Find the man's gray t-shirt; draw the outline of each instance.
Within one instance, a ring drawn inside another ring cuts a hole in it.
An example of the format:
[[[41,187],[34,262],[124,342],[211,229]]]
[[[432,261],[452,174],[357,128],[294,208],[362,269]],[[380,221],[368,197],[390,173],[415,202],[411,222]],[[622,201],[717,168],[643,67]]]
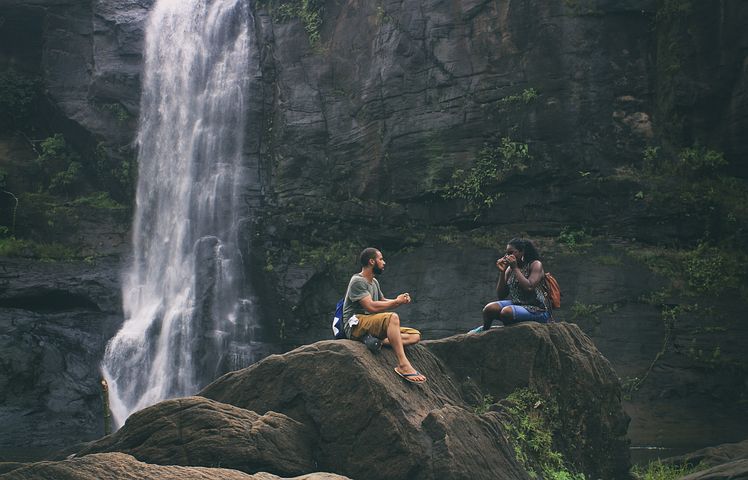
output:
[[[381,291],[379,284],[375,277],[370,284],[360,273],[353,275],[349,283],[344,301],[343,312],[343,319],[346,336],[350,338],[350,329],[347,324],[349,318],[354,315],[359,314],[370,314],[360,305],[360,300],[370,295],[373,301],[378,301],[385,297]]]

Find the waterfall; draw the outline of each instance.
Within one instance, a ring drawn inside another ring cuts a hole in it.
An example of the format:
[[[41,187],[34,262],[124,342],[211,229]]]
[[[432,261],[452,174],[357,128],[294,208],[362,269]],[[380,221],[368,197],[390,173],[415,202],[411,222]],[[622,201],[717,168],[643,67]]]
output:
[[[241,298],[244,288],[242,263],[237,243],[239,220],[247,214],[242,197],[249,175],[242,161],[245,125],[245,98],[247,94],[251,15],[247,0],[157,0],[149,16],[145,35],[144,68],[138,138],[139,172],[133,230],[133,260],[123,279],[123,304],[125,321],[120,331],[108,342],[101,369],[109,384],[111,408],[117,427],[133,412],[167,398],[193,394],[220,373],[251,360],[251,301]]]

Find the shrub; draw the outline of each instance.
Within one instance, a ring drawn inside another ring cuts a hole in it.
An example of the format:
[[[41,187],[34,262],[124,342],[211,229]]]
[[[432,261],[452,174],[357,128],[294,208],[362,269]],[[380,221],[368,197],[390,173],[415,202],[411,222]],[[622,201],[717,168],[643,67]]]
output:
[[[33,104],[39,93],[39,80],[17,73],[14,69],[10,69],[5,72],[0,74],[0,130],[25,126],[31,115],[31,111]]]

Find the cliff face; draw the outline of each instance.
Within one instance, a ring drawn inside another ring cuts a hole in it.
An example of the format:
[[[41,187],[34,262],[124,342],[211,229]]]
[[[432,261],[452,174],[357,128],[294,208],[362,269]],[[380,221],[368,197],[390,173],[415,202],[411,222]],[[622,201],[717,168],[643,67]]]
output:
[[[748,375],[742,348],[748,332],[734,317],[744,293],[735,288],[745,277],[738,273],[715,285],[694,272],[719,275],[726,267],[724,252],[737,251],[737,262],[744,262],[746,214],[743,207],[745,164],[746,55],[748,37],[743,30],[748,8],[736,0],[713,5],[648,0],[519,2],[485,0],[394,2],[262,0],[254,8],[254,44],[248,105],[247,165],[262,179],[245,193],[255,210],[245,232],[247,273],[259,290],[265,339],[276,351],[328,336],[328,317],[355,267],[355,255],[366,245],[380,246],[390,263],[382,281],[386,294],[409,290],[416,301],[402,312],[405,321],[435,338],[465,330],[479,324],[481,307],[492,298],[495,254],[519,233],[538,239],[547,267],[560,279],[565,302],[557,317],[578,323],[590,334],[630,388],[633,442],[697,446],[738,439],[748,424],[743,406],[748,399]],[[144,21],[153,1],[9,0],[0,5],[0,66],[40,77],[45,91],[35,111],[35,138],[59,132],[78,150],[89,182],[126,202],[127,186],[118,181],[123,166],[132,160],[139,97]],[[27,201],[12,220],[18,235],[83,243],[90,252],[117,260],[59,263],[61,291],[80,295],[82,312],[67,312],[63,328],[95,333],[87,354],[96,358],[121,314],[116,306],[100,307],[98,297],[77,280],[80,270],[112,284],[108,297],[118,298],[115,265],[126,250],[124,221],[103,220],[61,222],[59,213],[46,213],[33,222]],[[33,317],[34,329],[56,325],[57,311],[36,311],[25,305],[16,280],[33,260],[4,262],[7,282],[0,288],[0,314],[12,322]],[[14,173],[38,156],[21,134],[0,130],[0,167],[8,172],[5,188],[15,193],[33,188],[30,179]],[[44,389],[47,367],[34,363],[40,372],[24,392],[40,400],[28,418],[42,418],[58,394]],[[2,196],[0,225],[11,225],[12,197]],[[102,424],[88,415],[83,438],[97,437]],[[82,377],[98,379],[97,362],[89,361]],[[87,400],[94,409],[96,384],[86,379]],[[699,147],[722,152],[727,165],[714,161]],[[27,446],[48,434],[31,429],[24,441]],[[46,292],[46,278],[23,288]],[[3,341],[16,346],[20,337],[7,334]],[[696,146],[696,155],[682,155],[683,148]],[[705,435],[705,424],[721,426]]]

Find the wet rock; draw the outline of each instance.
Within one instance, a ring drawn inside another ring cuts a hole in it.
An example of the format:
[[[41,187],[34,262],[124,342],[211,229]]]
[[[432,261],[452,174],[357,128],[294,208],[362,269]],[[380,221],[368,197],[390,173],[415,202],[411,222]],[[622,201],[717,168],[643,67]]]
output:
[[[18,468],[0,477],[4,480],[39,480],[53,478],[60,480],[220,480],[281,480],[281,477],[265,473],[251,475],[234,470],[219,468],[168,466],[152,465],[138,461],[131,456],[120,453],[104,453],[55,462],[40,462]],[[296,480],[343,480],[347,478],[338,475],[323,473],[315,473],[296,478]]]
[[[315,470],[312,453],[311,433],[300,423],[276,412],[268,412],[263,415],[199,397],[189,397],[162,402],[133,414],[122,428],[114,434],[92,444],[78,452],[78,456],[104,452],[122,452],[133,456],[141,461],[152,464],[218,467],[239,470],[250,473],[269,471],[282,475],[301,475]]]
[[[594,477],[613,478],[628,470],[628,454],[625,434],[627,419],[620,406],[620,386],[609,364],[575,325],[524,325],[492,331],[480,336],[457,336],[408,348],[408,355],[415,367],[429,378],[425,385],[409,385],[394,373],[395,355],[388,348],[375,357],[361,343],[350,341],[322,341],[282,355],[273,355],[248,368],[225,375],[199,393],[206,397],[257,412],[278,411],[317,431],[315,458],[320,468],[363,479],[396,478],[430,479],[435,478],[528,478],[493,411],[479,416],[471,407],[486,393],[500,400],[515,389],[528,386],[556,400],[562,409],[564,428],[573,427],[566,437],[557,432],[562,451],[576,468]]]
[[[2,354],[0,373],[0,428],[4,432],[0,439],[0,459],[36,459],[52,451],[71,444],[100,437],[104,431],[105,414],[101,391],[99,365],[107,339],[114,333],[122,321],[119,297],[119,265],[116,260],[103,258],[95,264],[67,263],[60,269],[59,264],[7,258],[0,267],[0,350]]]

